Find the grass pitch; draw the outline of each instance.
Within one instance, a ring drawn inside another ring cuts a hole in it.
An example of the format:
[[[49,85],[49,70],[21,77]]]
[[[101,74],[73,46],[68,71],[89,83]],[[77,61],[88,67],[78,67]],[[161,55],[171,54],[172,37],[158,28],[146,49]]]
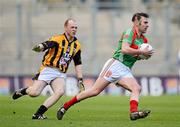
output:
[[[57,104],[52,107],[46,112],[47,120],[31,120],[32,115],[47,97],[42,96],[35,98],[31,98],[27,96],[21,98],[15,101],[11,99],[11,96],[0,95],[0,127],[180,127],[180,96],[169,96],[151,97],[149,96],[145,97],[141,97],[140,100],[139,108],[144,109],[142,108],[147,108],[152,110],[152,111],[149,117],[135,121],[130,121],[129,116],[129,98],[125,96],[98,96],[94,98],[88,99],[79,103],[79,104],[75,105],[69,110],[61,121],[56,119],[56,112],[59,106],[70,98],[68,97],[64,97],[60,100],[59,100]]]

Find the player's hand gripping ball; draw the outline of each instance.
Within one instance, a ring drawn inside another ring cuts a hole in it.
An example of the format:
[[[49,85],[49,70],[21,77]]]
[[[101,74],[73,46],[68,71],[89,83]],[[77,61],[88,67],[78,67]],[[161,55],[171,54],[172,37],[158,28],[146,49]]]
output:
[[[150,52],[151,50],[153,54],[153,48],[150,44],[146,43],[144,43],[140,45],[140,50],[144,50],[146,47]],[[150,55],[151,56],[140,55],[138,56],[142,59],[148,59],[152,56]]]

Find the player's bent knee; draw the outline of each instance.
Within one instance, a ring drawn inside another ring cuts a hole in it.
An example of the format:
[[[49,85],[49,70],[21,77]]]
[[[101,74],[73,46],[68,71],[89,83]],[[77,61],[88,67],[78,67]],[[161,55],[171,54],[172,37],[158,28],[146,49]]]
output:
[[[59,97],[60,96],[64,95],[65,94],[65,90],[58,90],[60,91],[55,91],[54,94]]]
[[[139,85],[138,84],[137,91],[141,92],[141,86]]]
[[[139,85],[135,85],[137,86],[133,87],[132,91],[140,93],[141,91],[141,86]]]

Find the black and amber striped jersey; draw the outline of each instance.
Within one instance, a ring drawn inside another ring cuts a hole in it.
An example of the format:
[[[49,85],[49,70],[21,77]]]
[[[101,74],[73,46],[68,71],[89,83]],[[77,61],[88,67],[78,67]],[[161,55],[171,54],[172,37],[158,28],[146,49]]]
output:
[[[75,66],[78,65],[82,64],[81,59],[81,46],[79,42],[75,36],[74,39],[72,42],[69,42],[65,34],[63,34],[61,35],[52,36],[48,41],[41,43],[44,47],[43,51],[47,51],[46,52],[44,56],[42,61],[42,65],[40,69],[40,71],[45,67],[47,66],[52,67],[59,68],[61,72],[66,73],[66,72],[71,61],[73,59]]]

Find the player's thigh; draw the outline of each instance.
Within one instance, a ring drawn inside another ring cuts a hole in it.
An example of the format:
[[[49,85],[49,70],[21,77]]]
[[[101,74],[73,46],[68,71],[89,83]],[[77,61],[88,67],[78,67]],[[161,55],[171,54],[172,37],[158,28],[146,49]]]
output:
[[[98,79],[97,79],[92,87],[92,90],[95,90],[102,91],[111,83],[108,81],[103,77],[99,76]]]
[[[91,88],[84,91],[83,91],[76,96],[78,99],[79,100],[81,100],[91,97],[98,95],[99,93],[105,89],[105,87],[107,87],[108,86],[110,82],[106,80],[102,77],[98,77],[98,78],[95,82],[93,86]]]
[[[34,80],[33,85],[28,88],[28,92],[31,93],[33,93],[37,95],[41,93],[41,92],[47,84],[45,81],[39,80]]]
[[[56,93],[59,94],[57,93],[61,94],[64,93],[65,89],[65,79],[63,78],[57,78],[53,80],[50,85],[51,85],[51,87],[55,94]]]
[[[121,78],[118,82],[118,86],[119,85],[130,91],[139,90],[140,90],[140,86],[137,81],[134,77],[123,77],[125,78]]]

